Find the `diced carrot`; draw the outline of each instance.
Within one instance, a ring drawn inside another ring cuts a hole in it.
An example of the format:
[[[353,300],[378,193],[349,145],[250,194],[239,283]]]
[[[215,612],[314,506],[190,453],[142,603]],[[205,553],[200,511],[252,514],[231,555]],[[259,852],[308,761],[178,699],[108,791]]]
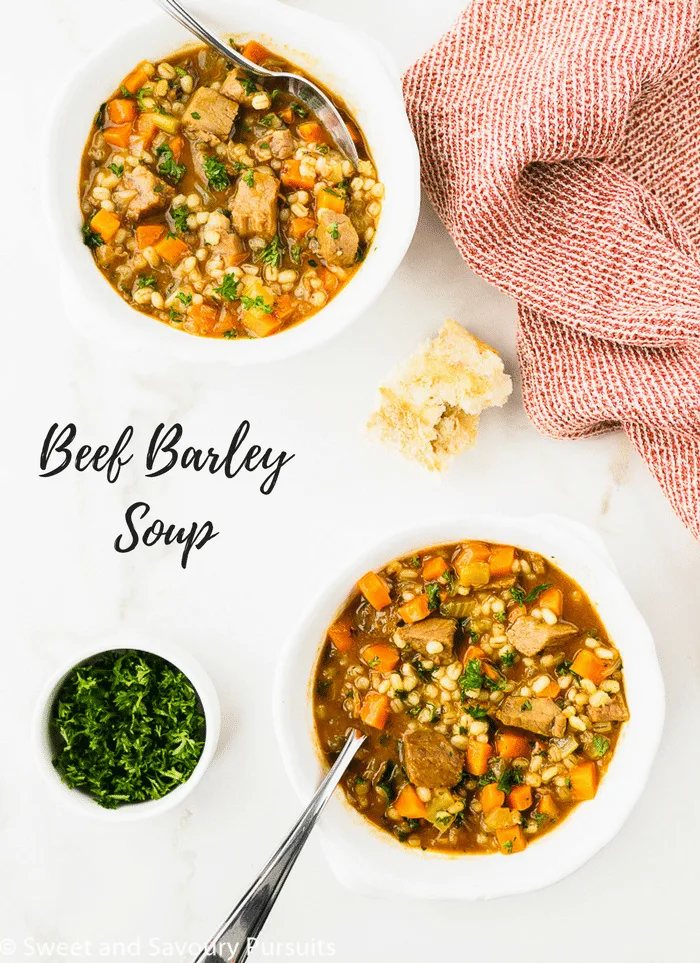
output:
[[[276,311],[269,314],[256,310],[251,311],[246,311],[244,317],[244,323],[247,328],[259,337],[266,337],[278,330],[282,323],[282,319],[277,315]]]
[[[493,681],[497,681],[502,677],[498,671],[494,666],[494,665],[487,661],[482,661],[482,672],[489,680]]]
[[[486,657],[486,653],[481,647],[474,645],[469,645],[465,654],[465,663],[474,659],[482,660]]]
[[[489,559],[489,563],[491,570],[491,574],[495,576],[504,575],[510,575],[512,571],[512,567],[515,557],[515,549],[511,546],[497,546],[491,553]]]
[[[111,212],[101,209],[93,217],[90,222],[90,226],[92,230],[99,234],[104,242],[109,242],[119,229],[121,224],[119,217]]]
[[[334,273],[324,266],[319,266],[317,269],[317,273],[323,284],[324,289],[329,295],[335,292],[340,284],[339,280]]]
[[[593,799],[596,794],[598,783],[598,769],[595,762],[591,761],[587,761],[579,764],[569,771],[568,775],[571,785],[572,795],[575,800],[580,801]]]
[[[437,579],[450,569],[449,563],[441,556],[436,556],[424,562],[421,573],[424,581],[433,581]]]
[[[300,160],[294,159],[290,159],[285,161],[280,175],[282,183],[286,186],[309,190],[313,189],[315,178],[315,174],[302,175]]]
[[[354,644],[354,638],[351,628],[350,623],[345,620],[341,619],[331,625],[328,631],[328,635],[337,651],[342,653],[346,653],[351,650]]]
[[[429,598],[424,592],[423,594],[416,596],[411,600],[399,608],[398,613],[400,617],[404,622],[409,623],[417,622],[427,617],[430,613]]]
[[[354,124],[346,118],[344,118],[346,126],[350,134],[352,139],[356,144],[361,145],[362,143],[362,137],[358,129],[355,124]]]
[[[187,244],[178,237],[171,236],[167,236],[154,245],[155,252],[172,267],[180,261],[188,254],[190,250]]]
[[[496,835],[499,846],[502,853],[508,855],[520,852],[525,849],[525,838],[522,830],[520,826],[514,826],[509,828],[496,830]]]
[[[492,550],[490,546],[483,542],[472,541],[465,543],[464,551],[471,552],[469,561],[489,561]]]
[[[104,140],[113,147],[123,148],[129,146],[130,139],[132,132],[132,123],[126,123],[121,125],[107,128],[103,131]]]
[[[194,323],[197,329],[197,333],[203,336],[212,335],[219,319],[219,311],[210,305],[202,303],[198,305],[191,305],[188,310],[188,316]]]
[[[324,139],[324,134],[323,130],[319,124],[315,122],[306,122],[298,125],[297,130],[301,138],[310,143],[321,143]]]
[[[272,55],[269,50],[255,40],[249,40],[242,49],[242,55],[254,63],[261,64]]]
[[[556,820],[558,816],[558,810],[551,794],[551,792],[540,796],[537,807],[537,812],[547,816],[552,820]]]
[[[135,119],[137,111],[135,102],[131,99],[121,98],[115,98],[108,103],[107,110],[110,121],[114,124],[118,124],[131,123]]]
[[[144,147],[148,148],[151,144],[159,128],[155,122],[152,115],[146,114],[141,114],[136,121],[134,128],[134,133],[142,142]]]
[[[407,819],[414,819],[425,818],[426,814],[426,809],[425,805],[418,795],[415,789],[411,784],[407,784],[401,790],[394,803],[394,807],[400,816]]]
[[[324,188],[318,192],[316,200],[316,207],[317,211],[321,209],[328,209],[336,213],[343,213],[345,209],[345,199],[336,193],[326,188]]]
[[[509,624],[513,624],[518,619],[523,616],[527,614],[527,610],[525,606],[521,604],[518,604],[508,611],[508,620]]]
[[[149,82],[149,77],[141,65],[139,66],[127,76],[122,85],[132,94],[136,93]]]
[[[514,787],[507,797],[507,803],[508,807],[519,811],[523,811],[531,807],[533,802],[532,791],[530,785],[519,785]]]
[[[560,687],[556,681],[551,678],[548,684],[543,690],[538,691],[537,695],[540,697],[554,699],[558,697],[561,693]]]
[[[540,609],[545,608],[549,610],[559,617],[561,617],[563,610],[563,594],[561,590],[557,588],[552,587],[542,592],[538,599],[537,605]]]
[[[372,606],[378,611],[391,604],[391,596],[384,581],[374,572],[370,571],[359,580],[357,584],[358,588]]]
[[[467,764],[467,769],[470,774],[479,776],[485,775],[488,770],[488,766],[489,760],[493,753],[493,749],[490,744],[477,741],[476,739],[470,739],[468,743],[466,756]]]
[[[590,650],[586,648],[579,651],[575,657],[571,665],[571,671],[576,674],[591,681],[597,686],[602,682],[605,676],[606,664]]]
[[[364,662],[371,668],[381,673],[386,673],[390,672],[395,668],[399,661],[399,655],[398,651],[394,646],[386,644],[372,644],[363,649],[361,655]]]
[[[311,217],[294,217],[289,222],[289,234],[293,237],[297,239],[304,237],[310,232],[316,228],[316,221]]]
[[[487,813],[494,809],[501,808],[505,800],[505,793],[497,788],[497,783],[490,783],[482,788],[479,799],[481,803],[483,811]]]
[[[275,316],[283,323],[291,317],[296,309],[297,301],[289,294],[283,294],[276,300],[274,312]]]
[[[141,250],[153,246],[163,237],[166,232],[166,228],[161,225],[143,225],[136,228],[135,234],[137,247]]]
[[[168,139],[168,143],[172,151],[175,161],[178,162],[182,154],[185,144],[184,138],[180,135],[176,135]]]
[[[495,746],[497,755],[504,759],[509,760],[530,755],[531,751],[530,741],[528,737],[517,730],[504,729],[497,732],[495,738]]]
[[[390,711],[390,702],[388,697],[373,690],[367,693],[362,703],[360,711],[360,717],[362,721],[371,726],[378,729],[383,729],[389,717]]]
[[[295,117],[291,107],[287,107],[280,111],[279,110],[279,115],[284,122],[289,125],[293,124]]]

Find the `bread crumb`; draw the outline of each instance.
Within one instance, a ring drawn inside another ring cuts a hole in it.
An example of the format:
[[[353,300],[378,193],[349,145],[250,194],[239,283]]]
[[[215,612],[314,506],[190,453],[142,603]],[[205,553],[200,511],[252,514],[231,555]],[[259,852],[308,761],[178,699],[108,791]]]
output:
[[[473,336],[455,321],[448,319],[435,337],[422,344],[411,357],[397,367],[386,384],[379,389],[382,399],[379,409],[369,418],[368,427],[371,434],[406,457],[417,461],[428,469],[441,471],[448,467],[455,455],[476,444],[479,416],[486,408],[504,405],[512,391],[512,379],[505,373],[500,357],[492,348]]]

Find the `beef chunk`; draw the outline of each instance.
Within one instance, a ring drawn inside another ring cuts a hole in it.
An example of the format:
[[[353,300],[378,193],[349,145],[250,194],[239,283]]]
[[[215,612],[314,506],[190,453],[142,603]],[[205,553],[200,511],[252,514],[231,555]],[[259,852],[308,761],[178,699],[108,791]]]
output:
[[[521,616],[514,624],[507,629],[507,636],[510,644],[525,656],[532,656],[538,653],[547,646],[565,638],[575,635],[579,632],[578,628],[570,623],[564,622],[558,622],[552,625],[529,616]]]
[[[278,180],[269,173],[254,171],[252,178],[253,186],[249,185],[246,177],[240,177],[230,207],[234,229],[243,238],[259,236],[269,241],[276,234],[278,210],[277,206]]]
[[[234,68],[227,75],[220,89],[222,94],[240,104],[250,105],[255,95],[263,90],[258,85],[256,79],[241,68]]]
[[[563,736],[566,730],[567,718],[551,698],[535,697],[527,699],[521,696],[508,696],[500,704],[497,709],[492,712],[493,716],[506,726],[521,728],[542,736],[559,738]]]
[[[407,645],[427,658],[433,660],[436,664],[447,665],[454,661],[454,638],[456,630],[456,622],[452,619],[436,617],[431,617],[418,622],[401,627],[396,631],[400,638]],[[429,642],[438,642],[443,646],[442,651],[436,653],[428,653],[425,648]]]
[[[210,88],[202,87],[195,92],[185,111],[182,122],[184,128],[196,139],[215,146],[220,141],[227,141],[238,111],[238,104]]]
[[[146,215],[151,215],[164,209],[170,202],[174,196],[174,189],[145,166],[139,165],[132,170],[128,170],[123,176],[120,188],[119,195],[123,194],[125,199],[125,213],[128,220],[136,221]],[[115,200],[120,199],[115,191]]]
[[[453,787],[461,780],[463,768],[463,754],[459,753],[442,734],[430,729],[417,729],[407,732],[403,737],[403,764],[410,780],[415,785],[428,788]]]
[[[272,132],[267,140],[269,144],[273,157],[282,160],[292,156],[295,150],[293,138],[289,129],[285,128]]]
[[[589,704],[586,708],[586,712],[593,723],[622,722],[629,720],[629,712],[623,698],[619,693],[611,697],[611,702],[603,706],[595,707]]]
[[[318,222],[317,237],[322,255],[327,264],[347,267],[354,263],[359,243],[359,237],[350,219],[347,215],[331,211],[323,207],[318,213]]]

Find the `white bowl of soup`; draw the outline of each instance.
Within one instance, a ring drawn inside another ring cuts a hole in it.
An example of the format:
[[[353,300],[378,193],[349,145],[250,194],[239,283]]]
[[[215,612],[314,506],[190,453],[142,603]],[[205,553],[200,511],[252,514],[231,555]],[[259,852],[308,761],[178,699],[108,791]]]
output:
[[[419,209],[419,167],[416,147],[404,110],[399,77],[377,45],[349,29],[272,0],[254,4],[203,0],[195,10],[220,36],[244,49],[246,44],[263,44],[272,60],[258,61],[279,70],[284,59],[326,87],[354,126],[361,164],[349,166],[302,103],[244,74],[237,75],[162,12],[120,34],[82,68],[61,98],[50,124],[46,197],[64,266],[63,287],[70,315],[82,328],[132,352],[171,352],[191,360],[224,360],[241,365],[278,360],[320,344],[342,330],[371,305],[391,278],[413,237]]]
[[[332,868],[341,883],[368,894],[475,900],[532,891],[554,883],[576,870],[616,835],[644,789],[660,741],[664,715],[663,685],[652,637],[598,536],[581,526],[550,515],[526,519],[474,516],[411,528],[382,539],[332,579],[289,642],[278,671],[275,702],[277,732],[289,776],[302,799],[309,798],[352,726],[369,735],[322,819],[322,844]]]

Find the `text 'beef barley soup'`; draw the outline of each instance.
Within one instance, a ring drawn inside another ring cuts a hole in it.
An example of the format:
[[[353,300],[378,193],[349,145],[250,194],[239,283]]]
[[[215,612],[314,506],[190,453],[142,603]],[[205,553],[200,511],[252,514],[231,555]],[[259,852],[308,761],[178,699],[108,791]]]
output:
[[[208,47],[184,50],[159,63],[141,62],[97,113],[82,161],[80,189],[84,240],[105,277],[128,304],[174,327],[196,335],[219,338],[266,337],[305,320],[334,297],[358,269],[374,237],[384,192],[359,129],[340,104],[361,158],[357,169],[337,150],[329,134],[308,107],[275,86],[274,78],[261,80],[234,66]],[[252,40],[241,51],[247,58],[272,70],[302,72]]]
[[[542,556],[509,546],[469,542],[433,548],[392,562],[379,572],[365,574],[338,619],[329,628],[315,674],[314,709],[318,739],[330,763],[342,746],[351,727],[358,727],[368,735],[342,782],[349,802],[373,822],[410,846],[455,852],[512,854],[557,825],[579,802],[593,798],[614,752],[622,724],[628,719],[620,657],[589,599],[578,585]]]

